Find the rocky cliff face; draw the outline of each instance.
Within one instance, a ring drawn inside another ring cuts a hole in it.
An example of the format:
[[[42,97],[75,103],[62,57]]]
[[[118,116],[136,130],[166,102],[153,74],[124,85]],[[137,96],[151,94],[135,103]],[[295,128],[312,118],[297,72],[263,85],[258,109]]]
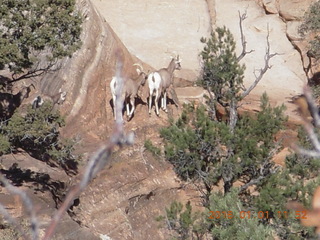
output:
[[[232,0],[216,1],[212,0],[182,1],[139,0],[135,1],[93,0],[78,0],[78,5],[84,17],[82,40],[84,45],[72,58],[63,60],[59,71],[47,75],[41,80],[40,88],[43,93],[57,92],[60,87],[68,92],[67,99],[61,110],[67,117],[67,126],[64,131],[65,136],[79,138],[82,144],[80,152],[89,153],[96,149],[111,133],[113,118],[110,102],[111,98],[109,83],[114,73],[116,60],[116,52],[120,52],[124,60],[124,71],[131,71],[132,64],[138,60],[135,55],[155,69],[166,66],[172,52],[177,51],[183,60],[182,64],[183,70],[176,76],[192,81],[196,80],[200,68],[198,54],[202,47],[199,40],[202,36],[206,37],[215,26],[225,25],[230,28],[237,41],[239,53],[241,48],[238,11],[242,13],[246,12],[248,17],[244,23],[244,31],[247,42],[247,49],[255,51],[247,55],[243,62],[247,65],[245,86],[249,86],[255,79],[254,71],[263,67],[266,44],[266,38],[268,34],[272,52],[279,54],[271,60],[272,67],[249,98],[245,100],[246,108],[257,108],[260,95],[266,90],[273,104],[285,103],[288,107],[287,112],[293,120],[297,118],[293,113],[294,107],[288,103],[288,98],[300,93],[307,79],[302,67],[307,64],[304,56],[306,43],[297,33],[297,28],[304,12],[313,0]],[[190,199],[194,194],[189,190],[181,190],[181,184],[175,176],[170,165],[146,153],[143,146],[145,139],[151,139],[157,146],[160,142],[157,130],[160,126],[165,126],[168,117],[163,112],[160,118],[154,116],[148,117],[146,105],[140,104],[132,121],[125,125],[126,130],[135,130],[136,141],[133,146],[115,154],[112,161],[80,197],[80,204],[74,208],[75,219],[92,232],[113,239],[166,239],[165,231],[159,228],[154,218],[164,213],[164,209],[174,199],[183,200]],[[187,99],[186,91],[190,98],[203,96],[203,90],[189,88],[188,90],[176,89],[181,99]],[[173,107],[172,114],[178,114]]]
[[[248,87],[255,79],[254,73],[263,67],[267,36],[269,30],[269,39],[271,51],[279,54],[271,60],[272,67],[248,99],[248,103],[257,103],[261,94],[266,91],[274,104],[287,104],[289,108],[288,114],[294,118],[293,107],[288,104],[288,98],[300,93],[302,86],[307,82],[307,77],[303,69],[309,62],[305,57],[306,41],[298,35],[297,28],[305,11],[313,1],[309,0],[301,1],[267,1],[263,0],[239,1],[228,0],[221,2],[197,0],[191,3],[154,1],[150,2],[142,0],[131,2],[125,4],[121,1],[101,0],[93,0],[93,5],[89,1],[79,0],[78,5],[83,11],[84,19],[83,46],[71,59],[63,60],[61,69],[53,74],[45,76],[41,83],[41,91],[45,93],[58,91],[60,87],[68,91],[67,101],[63,106],[62,110],[68,117],[69,126],[65,132],[66,136],[71,136],[76,132],[80,138],[84,136],[88,139],[94,140],[105,139],[110,129],[113,116],[111,112],[109,82],[115,70],[115,51],[120,50],[125,60],[124,71],[130,71],[132,64],[137,61],[136,55],[150,65],[146,69],[158,68],[166,66],[170,59],[170,54],[175,51],[179,53],[182,59],[183,70],[175,73],[178,78],[182,78],[192,81],[196,80],[200,68],[198,55],[203,47],[199,40],[202,36],[207,37],[213,27],[225,25],[230,28],[236,39],[239,54],[241,50],[239,24],[239,13],[247,12],[247,18],[244,22],[244,33],[246,37],[248,51],[254,50],[242,60],[246,67],[245,85]],[[124,41],[125,45],[120,40]]]
[[[265,90],[276,105],[284,103],[288,106],[287,114],[293,117],[293,120],[297,120],[293,113],[294,107],[288,103],[288,98],[301,93],[302,86],[307,82],[307,77],[302,67],[308,65],[308,59],[305,58],[306,41],[299,36],[297,29],[305,11],[313,1],[259,0],[235,1],[231,0],[223,1],[200,0],[194,1],[164,1],[156,0],[151,3],[143,0],[131,2],[124,4],[120,1],[102,0],[93,0],[94,4],[112,27],[131,52],[153,67],[158,68],[166,66],[169,53],[174,50],[178,52],[183,60],[182,63],[183,69],[175,75],[186,78],[192,81],[196,80],[201,63],[198,54],[204,46],[199,42],[200,38],[209,36],[210,31],[217,26],[227,26],[233,33],[237,42],[237,50],[239,55],[242,49],[239,26],[239,13],[247,13],[247,18],[244,22],[244,33],[246,38],[248,51],[253,50],[251,54],[247,55],[242,61],[247,67],[246,71],[245,86],[249,86],[255,79],[255,75],[264,65],[264,58],[267,36],[269,34],[271,53],[279,53],[271,62],[272,67],[252,94],[246,101],[246,108],[251,108],[252,104],[258,106],[259,98]]]
[[[109,83],[115,71],[116,57],[116,52],[124,58],[123,69],[126,72],[131,71],[131,67],[134,62],[134,59],[107,23],[103,19],[95,7],[93,7],[90,1],[83,0],[79,0],[78,5],[83,15],[84,20],[82,38],[83,43],[82,48],[73,55],[71,59],[66,59],[60,63],[62,67],[57,71],[47,75],[41,80],[41,92],[46,93],[57,92],[60,87],[67,92],[67,99],[60,111],[67,116],[67,124],[68,126],[64,132],[65,136],[71,137],[75,135],[87,143],[94,141],[106,139],[111,127],[113,117],[110,102],[111,96],[109,87]]]

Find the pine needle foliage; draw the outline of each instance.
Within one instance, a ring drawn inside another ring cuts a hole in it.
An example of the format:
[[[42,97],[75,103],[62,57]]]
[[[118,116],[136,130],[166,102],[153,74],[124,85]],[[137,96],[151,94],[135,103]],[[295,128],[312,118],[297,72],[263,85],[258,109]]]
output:
[[[8,66],[10,71],[15,74],[23,73],[24,71],[32,69],[31,71],[35,72],[50,65],[62,57],[69,56],[79,48],[81,43],[80,38],[82,19],[79,12],[75,8],[75,0],[60,0],[56,1],[48,0],[1,0],[0,21],[1,26],[0,33],[0,70]],[[51,63],[44,66],[39,63],[44,59]]]
[[[237,111],[238,103],[242,98],[241,93],[244,88],[243,84],[245,65],[239,63],[239,60],[235,53],[236,43],[232,34],[229,29],[225,27],[217,27],[216,30],[211,33],[211,37],[207,39],[205,38],[201,38],[201,42],[205,44],[204,48],[200,55],[203,61],[202,75],[199,81],[200,85],[212,93],[208,98],[208,104],[211,110],[211,116],[213,119],[217,119],[217,104],[219,104],[225,108],[229,116],[230,130],[232,133],[237,120],[236,111]]]
[[[211,33],[211,37],[208,39],[202,37],[201,42],[206,44],[201,54],[203,61],[203,75],[200,82],[204,87],[208,87],[212,91],[219,102],[228,103],[231,99],[235,97],[239,100],[241,99],[239,94],[243,85],[244,74],[245,66],[240,64],[239,63],[235,51],[236,43],[232,34],[229,29],[225,27],[218,27],[215,31]]]
[[[68,163],[78,161],[77,157],[73,155],[74,146],[74,142],[70,140],[60,140],[60,128],[65,125],[65,121],[58,111],[53,111],[52,103],[46,101],[40,108],[34,109],[29,105],[24,115],[17,111],[14,114],[6,124],[3,123],[0,129],[0,145],[1,147],[9,145],[4,153],[8,152],[9,150],[14,152],[20,148],[27,152],[37,159],[45,161],[53,160],[63,167],[67,168]]]
[[[180,202],[173,201],[169,207],[165,209],[165,216],[161,216],[158,218],[160,221],[164,221],[167,226],[171,231],[173,235],[171,239],[183,240],[200,239],[207,233],[210,223],[206,222],[204,215],[199,212],[195,212],[192,207],[189,201],[184,205]]]
[[[274,136],[279,130],[283,128],[286,118],[283,113],[284,106],[276,107],[271,107],[268,101],[266,94],[261,97],[261,110],[254,118],[247,115],[242,116],[237,123],[234,134],[230,134],[229,127],[226,123],[214,121],[210,118],[204,106],[200,106],[196,108],[193,106],[187,106],[183,112],[181,117],[168,128],[161,129],[160,134],[165,140],[165,156],[168,161],[172,163],[177,174],[184,180],[201,180],[210,189],[212,185],[217,184],[222,178],[225,185],[229,185],[238,180],[246,184],[253,180],[265,178],[273,173],[274,169],[274,164],[272,160],[273,154],[277,152],[279,143],[274,142]]]
[[[245,207],[241,201],[238,196],[239,189],[233,188],[230,192],[224,195],[220,192],[213,193],[210,197],[210,204],[207,210],[215,212],[214,214],[207,213],[207,221],[211,223],[211,227],[210,232],[212,235],[213,239],[231,239],[253,239],[251,240],[270,239],[268,240],[274,239],[273,234],[272,228],[268,225],[264,225],[259,219],[254,211],[250,211],[250,216],[246,213],[240,215],[241,211],[244,211]],[[211,219],[208,217],[211,216]]]

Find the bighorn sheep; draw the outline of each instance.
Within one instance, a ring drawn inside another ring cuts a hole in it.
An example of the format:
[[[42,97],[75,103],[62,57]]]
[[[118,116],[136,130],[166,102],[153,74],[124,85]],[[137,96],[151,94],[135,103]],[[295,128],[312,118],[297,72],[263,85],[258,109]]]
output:
[[[149,90],[149,114],[151,114],[152,100],[152,98],[155,91],[155,101],[156,113],[159,117],[159,113],[158,100],[160,96],[161,98],[161,106],[164,111],[167,112],[166,103],[167,94],[167,90],[170,86],[172,84],[173,76],[173,72],[176,70],[180,70],[181,68],[180,60],[179,55],[176,57],[172,57],[172,59],[169,64],[167,68],[163,68],[157,71],[150,73],[147,78]]]
[[[135,69],[138,74],[138,77],[123,77],[123,85],[121,97],[121,101],[125,103],[126,105],[126,110],[127,118],[128,122],[132,117],[135,109],[135,97],[137,96],[140,86],[145,84],[146,78],[146,74],[143,70],[143,68],[139,63],[138,65],[137,63],[132,65],[140,67]],[[110,87],[113,99],[113,106],[115,121],[116,119],[116,91],[117,79],[115,75],[110,82]],[[130,112],[130,108],[129,103],[132,107],[131,111]],[[123,121],[122,117],[121,116],[121,121]]]
[[[0,93],[0,118],[3,119],[7,119],[11,117],[14,113],[14,112],[21,104],[24,99],[28,98],[31,91],[31,87],[35,88],[36,87],[32,84],[27,87],[28,86],[24,86],[17,94],[4,93]]]
[[[51,101],[53,104],[52,109],[56,104],[60,105],[65,101],[67,93],[66,92],[61,90],[61,88],[60,88],[58,93],[53,95],[46,95],[40,96],[40,95],[35,98],[32,103],[32,108],[34,109],[38,108],[43,105],[44,102],[47,101]]]

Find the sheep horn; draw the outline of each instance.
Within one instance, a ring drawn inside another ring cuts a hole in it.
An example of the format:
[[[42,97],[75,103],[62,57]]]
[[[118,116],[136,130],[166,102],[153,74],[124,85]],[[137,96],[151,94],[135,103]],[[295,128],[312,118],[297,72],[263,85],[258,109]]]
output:
[[[140,63],[137,63],[133,64],[133,66],[137,66],[141,68],[139,69],[143,72],[144,71],[142,65]]]
[[[136,70],[139,76],[141,73],[145,73],[141,64],[137,63],[134,63],[136,64],[133,64],[133,66],[138,66],[140,69],[137,68]]]
[[[178,52],[174,51],[172,52],[173,56],[171,54],[171,58],[175,58],[173,59],[177,58],[177,53]],[[178,54],[178,56],[179,56],[179,55]]]

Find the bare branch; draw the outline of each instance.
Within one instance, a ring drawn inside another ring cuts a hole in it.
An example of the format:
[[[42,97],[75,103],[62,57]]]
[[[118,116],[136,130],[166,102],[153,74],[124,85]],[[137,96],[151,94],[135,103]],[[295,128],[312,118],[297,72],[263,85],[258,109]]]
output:
[[[254,51],[255,50],[251,50],[248,52],[246,51],[246,47],[247,43],[245,39],[245,37],[243,31],[243,25],[242,27],[243,21],[247,18],[247,14],[246,12],[241,15],[240,12],[241,11],[238,11],[239,15],[239,23],[241,38],[242,47],[242,51],[238,58],[237,59],[238,63],[246,54],[248,54]]]
[[[265,176],[259,176],[258,178],[254,179],[252,179],[247,183],[242,186],[241,187],[239,191],[239,192],[243,192],[244,191],[249,187],[253,185],[257,185],[260,181],[267,177]]]
[[[12,74],[12,80],[8,81],[8,83],[11,83],[19,81],[25,79],[27,79],[40,76],[47,72],[57,70],[52,67],[56,65],[58,61],[56,59],[55,61],[51,61],[44,67],[39,67],[40,63],[40,62],[32,69],[28,70],[27,72],[23,74],[18,77],[17,78],[15,73]]]
[[[319,111],[317,106],[315,102],[313,96],[312,98],[312,93],[309,87],[307,86],[305,86],[303,90],[304,94],[305,97],[308,104],[308,106],[311,116],[313,117],[314,123],[315,126],[318,127],[320,126],[320,122]]]
[[[301,148],[295,145],[293,147],[294,151],[302,155],[306,155],[305,156],[317,158],[320,157],[320,152],[312,150],[308,150],[303,148]]]
[[[241,192],[245,190],[249,187],[253,185],[257,185],[259,183],[264,179],[269,176],[275,173],[279,170],[279,167],[276,167],[270,168],[270,162],[272,162],[272,157],[278,152],[281,147],[281,143],[279,141],[269,152],[267,157],[264,160],[260,167],[259,171],[259,176],[253,179],[252,179],[247,183],[242,186],[241,185],[240,192]]]
[[[318,151],[320,155],[320,143],[317,135],[314,130],[314,128],[311,123],[307,122],[309,121],[304,121],[304,124],[303,125],[313,146],[315,149],[317,153]],[[301,152],[303,152],[302,150],[301,148]]]
[[[1,214],[8,222],[10,224],[14,227],[16,228],[16,229],[21,235],[25,240],[28,240],[29,238],[24,231],[21,226],[16,220],[16,219],[12,217],[10,213],[6,210],[4,206],[0,203],[0,212]]]
[[[314,149],[313,150],[307,149],[302,148],[296,145],[293,146],[293,149],[299,154],[311,157],[320,157],[320,143],[318,135],[316,132],[314,127],[307,118],[308,117],[303,114],[301,116],[303,121],[303,125],[308,136]],[[320,126],[320,121],[319,117],[318,108],[315,102],[310,89],[308,86],[305,86],[303,90],[308,106],[310,113],[313,118],[313,122],[316,127]]]
[[[269,33],[269,25],[268,27],[267,42],[267,46],[265,56],[264,55],[265,62],[265,66],[259,70],[259,74],[256,78],[252,85],[245,91],[241,94],[241,97],[244,98],[255,88],[260,81],[264,75],[271,67],[269,64],[270,59],[279,54],[277,53],[270,54],[270,50]]]
[[[32,239],[34,240],[38,240],[39,236],[39,223],[36,216],[36,212],[32,202],[30,198],[27,196],[26,192],[23,191],[9,183],[7,179],[1,174],[0,175],[0,180],[6,189],[11,193],[20,197],[26,209],[31,221],[31,231]],[[11,222],[24,237],[25,235],[25,239],[29,239],[30,238],[26,237],[24,232],[19,224],[11,217],[7,214],[6,213],[7,211],[1,205],[1,212],[5,213],[6,215],[7,220]]]

